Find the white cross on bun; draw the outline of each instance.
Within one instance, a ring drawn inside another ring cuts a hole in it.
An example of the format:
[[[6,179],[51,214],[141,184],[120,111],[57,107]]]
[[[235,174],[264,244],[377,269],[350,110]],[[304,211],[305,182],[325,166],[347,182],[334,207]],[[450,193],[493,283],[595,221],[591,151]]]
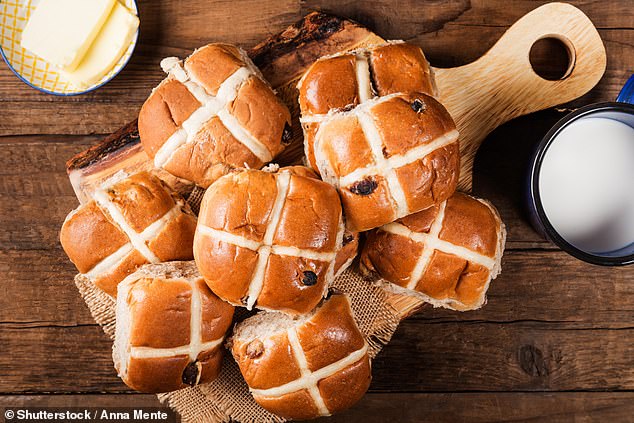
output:
[[[501,271],[501,259],[504,248],[506,231],[497,211],[489,202],[458,192],[444,202],[381,227],[369,233],[361,255],[361,269],[375,272],[399,290],[406,290],[419,296],[425,301],[434,305],[461,311],[477,309],[484,305],[489,284]]]
[[[232,322],[234,308],[214,295],[199,274],[193,261],[164,263],[144,266],[128,277],[120,284],[116,308],[116,328],[113,358],[118,374],[128,386],[138,391],[152,393],[168,392],[211,381],[217,377],[221,369],[224,337]]]
[[[143,264],[179,260],[191,260],[193,256],[192,248],[196,219],[184,200],[157,177],[145,171],[129,176],[121,171],[92,194],[93,200],[70,212],[63,224],[60,234],[60,241],[67,255],[81,273],[109,295],[115,297],[118,283]]]
[[[318,171],[324,180],[336,187],[341,195],[348,226],[351,231],[366,231],[393,221],[447,199],[456,190],[460,168],[458,133],[454,122],[444,107],[428,94],[434,91],[429,67],[420,48],[403,43],[392,43],[377,48],[322,58],[310,67],[299,82],[299,99],[305,138],[305,153],[309,164]]]
[[[336,274],[344,269],[356,254],[356,237],[345,234],[340,200],[334,188],[318,179],[310,169],[299,166],[271,171],[247,170],[226,175],[214,183],[207,191],[202,201],[194,242],[194,254],[197,265],[211,289],[220,297],[234,305],[281,311],[295,315],[309,312],[319,303]],[[343,255],[338,258],[340,250]]]
[[[273,312],[261,312],[237,325],[231,341],[233,354],[256,402],[269,411],[283,418],[301,420],[330,415],[348,408],[362,398],[369,386],[371,378],[371,367],[367,344],[356,324],[346,295],[333,293],[329,298],[324,300],[320,306],[310,313],[293,320],[285,314]]]
[[[331,111],[354,107],[367,100],[377,96],[383,96],[396,93],[404,93],[419,92],[434,96],[435,88],[431,69],[420,47],[399,41],[394,41],[377,47],[362,49],[320,58],[305,73],[298,84],[299,94],[299,101],[303,124],[307,162],[315,170],[319,170],[314,159],[313,146],[314,136],[320,124],[314,118],[327,114]]]
[[[284,146],[282,141],[290,141],[290,114],[287,108],[277,97],[243,50],[228,44],[210,44],[196,50],[183,62],[173,57],[164,59],[160,64],[169,75],[154,90],[141,109],[138,121],[139,133],[144,149],[154,162],[155,167],[162,168],[176,176],[191,181],[204,188],[233,168],[260,168],[281,152]]]

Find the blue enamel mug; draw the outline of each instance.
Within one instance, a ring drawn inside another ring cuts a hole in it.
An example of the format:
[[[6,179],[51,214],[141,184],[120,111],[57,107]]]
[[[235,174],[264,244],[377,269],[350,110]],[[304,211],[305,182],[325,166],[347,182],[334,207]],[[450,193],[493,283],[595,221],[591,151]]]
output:
[[[531,224],[540,234],[574,257],[593,264],[611,266],[634,264],[634,75],[632,75],[623,88],[615,101],[592,104],[575,110],[557,122],[543,138],[536,148],[529,165],[527,187],[527,208]]]

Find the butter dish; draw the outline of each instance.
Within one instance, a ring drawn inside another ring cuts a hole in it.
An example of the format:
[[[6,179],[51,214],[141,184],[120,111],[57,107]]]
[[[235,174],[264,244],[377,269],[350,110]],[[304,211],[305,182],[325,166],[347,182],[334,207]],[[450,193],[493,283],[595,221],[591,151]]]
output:
[[[63,36],[69,37],[69,31],[54,27],[52,22],[66,22],[66,29],[74,18],[71,13],[78,12],[72,9],[73,1],[68,0],[63,4],[68,11],[49,7],[47,0],[34,0],[25,3],[1,2],[0,7],[0,53],[9,67],[21,80],[39,91],[60,96],[68,96],[86,93],[97,89],[115,77],[128,62],[136,45],[139,31],[138,26],[138,10],[135,0],[90,0],[96,3],[89,18],[93,20],[96,28],[88,25],[77,25],[78,38],[86,36],[87,40],[76,43],[70,41],[56,45],[45,38],[49,32],[63,40]],[[43,16],[44,9],[54,13],[55,17]],[[84,7],[83,3],[79,3],[79,8]]]

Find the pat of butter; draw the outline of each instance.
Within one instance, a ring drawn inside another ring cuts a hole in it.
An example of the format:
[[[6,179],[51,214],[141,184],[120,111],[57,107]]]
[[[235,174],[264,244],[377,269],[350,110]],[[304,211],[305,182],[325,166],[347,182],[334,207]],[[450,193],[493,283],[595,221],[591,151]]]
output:
[[[61,69],[68,71],[74,70],[80,63],[110,14],[117,0],[42,0],[31,15],[22,33],[21,46]]]
[[[95,84],[113,68],[127,49],[139,26],[139,20],[137,16],[117,1],[114,8],[82,61],[73,72],[61,71],[62,76],[78,88],[86,88]]]

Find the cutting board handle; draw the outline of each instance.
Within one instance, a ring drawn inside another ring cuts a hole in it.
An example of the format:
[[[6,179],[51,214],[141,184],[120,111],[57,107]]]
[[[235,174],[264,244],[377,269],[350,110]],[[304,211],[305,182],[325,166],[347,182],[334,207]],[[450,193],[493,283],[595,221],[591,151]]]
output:
[[[496,44],[483,56],[475,62],[456,68],[435,70],[440,99],[456,121],[460,134],[462,164],[461,189],[470,190],[473,159],[478,148],[486,136],[496,127],[513,118],[570,101],[582,96],[597,84],[606,69],[606,55],[604,46],[598,32],[590,20],[582,11],[571,5],[563,3],[551,3],[542,6],[525,15],[509,28]],[[529,59],[530,51],[534,43],[543,38],[555,38],[561,40],[568,49],[570,65],[564,77],[558,80],[545,80],[534,72]]]

